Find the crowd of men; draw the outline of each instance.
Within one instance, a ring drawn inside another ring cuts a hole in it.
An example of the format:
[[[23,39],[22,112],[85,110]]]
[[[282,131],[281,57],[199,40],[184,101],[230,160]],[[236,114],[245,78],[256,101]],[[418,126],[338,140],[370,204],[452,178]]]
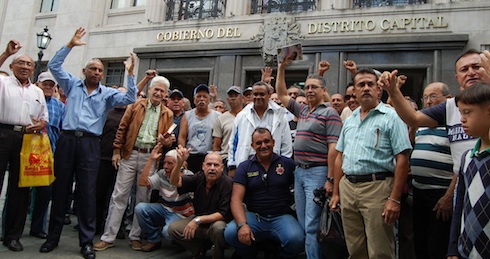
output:
[[[184,94],[166,78],[149,69],[139,84],[135,83],[133,53],[126,63],[127,86],[109,87],[102,85],[104,66],[98,58],[88,61],[82,71],[83,80],[63,69],[62,64],[74,47],[84,46],[85,28],[78,28],[70,41],[57,52],[48,64],[49,71],[40,74],[35,85],[30,81],[35,65],[28,55],[16,55],[23,45],[12,39],[0,57],[0,65],[14,54],[10,67],[13,75],[0,76],[0,187],[7,168],[9,172],[6,203],[2,217],[2,243],[13,251],[23,251],[21,239],[31,199],[33,204],[30,235],[46,240],[39,251],[47,254],[63,243],[60,238],[64,223],[67,200],[75,180],[79,243],[84,258],[96,258],[96,253],[113,247],[123,224],[127,207],[135,206],[128,236],[131,248],[138,251],[151,252],[161,247],[162,238],[189,251],[193,258],[204,258],[212,246],[212,258],[225,258],[226,247],[234,247],[236,257],[249,258],[257,255],[259,247],[272,244],[275,257],[294,258],[304,252],[307,258],[322,258],[322,248],[316,240],[322,208],[315,203],[314,191],[323,187],[331,198],[327,206],[334,211],[341,211],[346,244],[352,258],[489,258],[490,196],[490,53],[469,50],[456,59],[456,75],[461,91],[455,98],[451,97],[448,84],[433,81],[423,91],[424,109],[417,111],[400,90],[407,78],[396,71],[381,73],[371,68],[357,68],[354,61],[344,61],[344,67],[353,77],[344,94],[329,94],[324,76],[331,65],[326,61],[319,62],[318,73],[307,76],[303,87],[286,85],[287,69],[294,57],[287,57],[279,63],[275,79],[271,67],[262,69],[262,80],[249,87],[230,86],[226,92],[226,101],[217,98],[217,86],[197,85],[193,92],[194,108],[186,107]],[[54,156],[54,172],[56,179],[51,186],[31,188],[18,187],[21,148],[24,134],[39,134],[47,131]],[[408,189],[413,189],[413,204],[407,204]],[[386,104],[380,100],[384,89],[390,95]],[[47,230],[46,224],[50,199],[52,203]],[[58,100],[55,93],[58,88],[64,97]],[[100,234],[100,240],[94,243],[94,237]]]

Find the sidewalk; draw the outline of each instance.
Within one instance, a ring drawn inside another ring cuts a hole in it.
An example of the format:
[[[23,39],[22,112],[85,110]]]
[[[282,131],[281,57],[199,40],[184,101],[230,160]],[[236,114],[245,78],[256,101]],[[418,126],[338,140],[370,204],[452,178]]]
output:
[[[18,252],[11,252],[6,246],[0,245],[0,258],[28,259],[59,258],[82,258],[78,242],[78,231],[72,229],[75,226],[77,221],[76,216],[71,215],[72,224],[64,226],[59,246],[49,253],[40,253],[39,249],[45,240],[29,236],[30,221],[28,216],[25,227],[24,234],[20,240],[24,247],[24,251]],[[116,240],[116,246],[101,252],[96,252],[96,257],[103,259],[136,258],[140,259],[151,258],[160,258],[179,259],[190,258],[190,253],[179,250],[169,244],[170,243],[162,239],[162,248],[152,252],[148,253],[132,250],[129,244],[129,240]],[[7,190],[7,179],[8,171],[6,175],[0,198],[0,212],[3,208],[5,199],[5,194]],[[94,237],[94,243],[99,240],[99,236]],[[208,250],[208,258],[211,258],[211,254]],[[227,251],[227,255],[231,256],[231,251]]]

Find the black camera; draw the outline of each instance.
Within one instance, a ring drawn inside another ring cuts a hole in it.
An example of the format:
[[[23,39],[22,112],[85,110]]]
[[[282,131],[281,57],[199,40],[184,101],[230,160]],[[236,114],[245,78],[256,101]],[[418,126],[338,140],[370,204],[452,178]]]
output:
[[[326,201],[326,191],[324,187],[319,187],[321,188],[316,188],[313,192],[314,196],[313,201],[319,206],[323,208]]]

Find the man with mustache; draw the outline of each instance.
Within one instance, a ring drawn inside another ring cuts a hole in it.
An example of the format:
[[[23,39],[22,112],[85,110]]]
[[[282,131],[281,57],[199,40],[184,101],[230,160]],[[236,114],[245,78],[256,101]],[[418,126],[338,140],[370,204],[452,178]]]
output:
[[[279,251],[281,258],[295,258],[304,248],[304,231],[291,213],[290,205],[291,201],[290,188],[294,181],[294,173],[295,165],[293,160],[273,153],[274,140],[269,130],[265,128],[258,128],[253,131],[251,147],[257,152],[252,158],[240,164],[235,173],[230,207],[235,220],[227,224],[224,235],[227,242],[236,249],[237,254],[244,258],[253,258],[257,253],[254,243],[266,240],[273,240],[279,243]],[[243,207],[244,202],[247,209]]]
[[[228,176],[223,174],[223,165],[220,153],[215,152],[207,154],[202,165],[202,171],[192,176],[185,175],[181,176],[180,169],[188,158],[190,158],[190,149],[180,145],[177,149],[177,162],[170,176],[170,183],[178,188],[178,194],[190,192],[194,192],[194,201],[195,217],[191,216],[187,218],[175,221],[169,226],[168,231],[169,235],[179,244],[192,253],[193,258],[204,258],[210,243],[214,246],[214,251],[213,258],[218,259],[224,258],[224,251],[226,244],[223,234],[227,221],[231,220],[230,202],[233,180]]]
[[[95,194],[97,175],[100,158],[100,148],[99,137],[102,133],[103,128],[107,115],[107,111],[116,106],[124,106],[136,101],[136,88],[134,80],[134,57],[131,53],[131,62],[125,62],[128,78],[128,85],[126,94],[111,87],[106,87],[100,83],[104,74],[104,66],[100,60],[96,59],[89,60],[83,70],[84,80],[77,78],[62,68],[63,63],[73,47],[87,44],[81,40],[86,33],[86,29],[79,27],[69,42],[58,51],[48,64],[49,69],[67,97],[66,111],[64,116],[61,134],[56,145],[57,146],[54,157],[54,168],[56,179],[53,184],[51,214],[47,241],[41,247],[39,251],[45,253],[50,252],[59,245],[65,213],[65,207],[69,191],[74,175],[77,182],[77,201],[78,209],[77,213],[79,225],[79,244],[84,258],[95,258],[95,253],[92,245],[96,227],[95,211],[96,207]]]
[[[3,181],[7,166],[9,165],[9,173],[7,190],[8,196],[6,204],[4,223],[5,230],[3,243],[10,251],[22,251],[23,247],[19,240],[22,235],[28,210],[29,194],[29,188],[22,188],[18,187],[20,164],[20,153],[22,146],[24,134],[37,133],[45,128],[48,122],[49,115],[45,97],[42,90],[30,82],[30,77],[33,73],[35,68],[35,63],[32,58],[24,54],[14,57],[10,65],[10,69],[14,72],[12,76],[0,76],[0,127],[0,172],[0,192],[3,185]],[[16,39],[9,41],[5,50],[0,56],[0,66],[7,60],[6,59],[15,54],[23,47]]]
[[[212,131],[215,123],[220,113],[214,110],[210,109],[209,105],[210,101],[210,90],[208,86],[204,84],[199,84],[194,90],[194,103],[197,107],[185,113],[181,120],[179,136],[178,137],[178,144],[191,149],[191,154],[188,163],[188,168],[193,172],[201,171],[201,166],[208,151],[212,150],[213,146],[213,142]]]
[[[233,131],[229,141],[228,164],[228,175],[233,176],[237,166],[242,162],[248,159],[251,154],[252,156],[255,152],[250,145],[251,141],[251,135],[254,129],[258,127],[263,127],[270,130],[275,140],[274,153],[288,157],[292,157],[292,143],[291,134],[288,122],[285,117],[285,109],[274,102],[270,100],[271,92],[267,83],[260,81],[253,84],[252,89],[253,103],[248,104],[237,116],[234,122]]]
[[[408,158],[411,147],[406,126],[393,110],[385,106],[379,99],[380,88],[377,84],[377,74],[371,69],[359,69],[354,78],[355,93],[361,106],[345,121],[336,148],[339,152],[335,162],[335,174],[333,195],[330,205],[333,210],[338,210],[339,200],[341,205],[343,225],[347,247],[351,258],[395,258],[395,238],[394,225],[400,214],[402,190],[406,182],[409,167]]]

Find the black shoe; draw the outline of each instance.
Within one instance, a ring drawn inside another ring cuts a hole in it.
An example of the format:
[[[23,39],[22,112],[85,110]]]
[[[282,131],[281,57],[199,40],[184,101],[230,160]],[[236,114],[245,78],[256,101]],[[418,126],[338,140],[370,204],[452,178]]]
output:
[[[34,232],[30,231],[30,236],[36,237],[41,239],[45,239],[47,238],[47,234],[44,232]]]
[[[21,243],[17,240],[12,240],[9,242],[3,241],[3,244],[8,247],[9,250],[14,251],[23,251],[23,247]]]
[[[81,248],[81,252],[84,258],[87,259],[95,259],[96,255],[95,254],[95,250],[94,252],[93,245],[91,244],[86,244]]]
[[[70,225],[71,223],[70,215],[68,214],[66,215],[65,216],[64,221],[64,225]]]
[[[53,251],[55,247],[59,246],[56,244],[51,243],[48,241],[46,241],[41,247],[39,251],[39,252],[43,253],[47,253]]]

